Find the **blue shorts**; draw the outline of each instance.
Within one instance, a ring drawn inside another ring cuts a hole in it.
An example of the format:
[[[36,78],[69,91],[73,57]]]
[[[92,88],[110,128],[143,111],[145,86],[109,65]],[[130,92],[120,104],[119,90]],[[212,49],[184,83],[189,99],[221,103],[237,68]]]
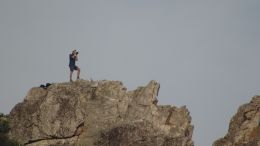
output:
[[[78,70],[78,66],[74,65],[76,66],[69,66],[70,70],[71,71]]]

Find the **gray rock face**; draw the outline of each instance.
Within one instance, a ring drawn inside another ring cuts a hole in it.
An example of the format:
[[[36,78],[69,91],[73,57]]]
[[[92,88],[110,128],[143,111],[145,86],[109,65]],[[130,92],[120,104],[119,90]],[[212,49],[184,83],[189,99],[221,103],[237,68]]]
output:
[[[214,142],[213,146],[260,146],[260,96],[254,96],[250,103],[240,106],[236,115],[232,118],[230,123],[228,132],[226,136]]]
[[[10,124],[11,128],[9,136],[26,146],[119,146],[193,146],[192,137],[193,127],[191,124],[191,118],[188,111],[185,106],[180,108],[168,105],[162,106],[157,106],[157,97],[160,85],[156,81],[151,81],[146,87],[140,87],[133,91],[128,91],[120,81],[94,81],[80,80],[72,83],[64,83],[54,84],[46,89],[38,88],[32,88],[28,93],[23,102],[16,105],[12,110],[10,114]]]

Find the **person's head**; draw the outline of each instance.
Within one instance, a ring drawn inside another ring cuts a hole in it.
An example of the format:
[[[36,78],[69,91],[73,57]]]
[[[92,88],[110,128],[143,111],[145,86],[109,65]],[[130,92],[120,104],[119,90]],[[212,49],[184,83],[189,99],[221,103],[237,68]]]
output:
[[[76,54],[76,50],[75,48],[72,52],[72,54]]]

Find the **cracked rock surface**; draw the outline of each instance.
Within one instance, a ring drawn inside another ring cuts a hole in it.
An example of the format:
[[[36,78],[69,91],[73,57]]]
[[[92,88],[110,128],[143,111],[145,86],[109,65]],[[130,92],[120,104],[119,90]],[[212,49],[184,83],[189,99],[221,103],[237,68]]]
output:
[[[193,146],[192,138],[193,128],[191,124],[191,118],[189,112],[185,106],[179,108],[174,106],[166,105],[157,105],[157,98],[160,86],[157,82],[151,81],[147,86],[138,88],[132,91],[128,91],[120,81],[96,81],[81,80],[71,83],[61,83],[53,84],[46,89],[33,87],[28,93],[23,102],[16,105],[12,110],[10,114],[10,131],[9,136],[24,145],[31,146],[125,146]]]
[[[231,120],[228,132],[225,137],[218,140],[214,142],[213,146],[260,146],[260,96],[256,96],[252,98],[251,102],[243,105],[239,107],[238,111]]]

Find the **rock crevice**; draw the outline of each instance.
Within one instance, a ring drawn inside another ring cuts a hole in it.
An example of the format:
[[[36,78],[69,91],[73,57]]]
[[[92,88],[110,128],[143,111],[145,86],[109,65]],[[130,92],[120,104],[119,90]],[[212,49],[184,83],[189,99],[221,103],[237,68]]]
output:
[[[84,124],[84,122],[82,122],[82,123],[78,125],[73,135],[66,137],[59,137],[51,135],[47,135],[47,137],[45,138],[40,139],[30,140],[26,143],[23,145],[30,146],[35,145],[39,145],[43,142],[41,141],[49,141],[47,142],[54,141],[59,141],[63,140],[64,141],[76,138],[77,140],[80,135],[81,133],[82,135]]]

